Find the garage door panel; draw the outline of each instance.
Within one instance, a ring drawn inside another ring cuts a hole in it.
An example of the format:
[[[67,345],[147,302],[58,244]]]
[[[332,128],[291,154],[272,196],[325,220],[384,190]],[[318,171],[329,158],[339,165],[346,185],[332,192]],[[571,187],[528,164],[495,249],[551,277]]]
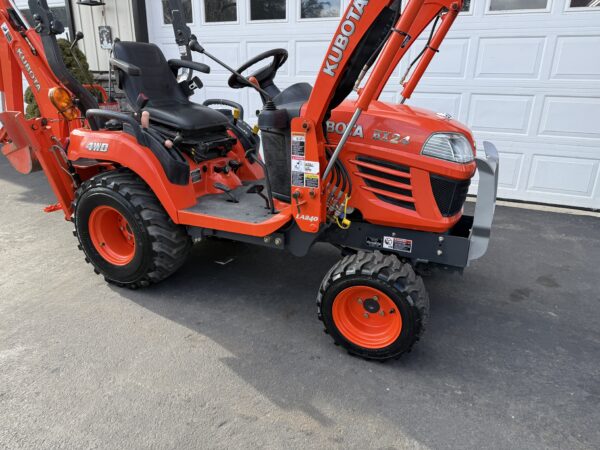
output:
[[[499,177],[499,187],[506,189],[514,190],[518,189],[524,160],[524,155],[519,153],[499,152],[502,168]]]
[[[414,104],[417,104],[421,107],[429,109],[436,112],[447,113],[455,117],[459,117],[461,109],[462,95],[458,93],[447,93],[425,92],[418,93],[415,93],[412,98]]]
[[[499,133],[520,134],[527,134],[530,126],[531,118],[531,113],[534,100],[533,96],[490,95],[486,94],[475,94],[471,96],[468,122],[474,131],[483,131]]]
[[[542,60],[546,43],[546,37],[517,37],[513,38],[499,37],[485,37],[480,40],[478,51],[475,78],[498,78],[511,79],[516,78],[539,79]]]
[[[174,43],[168,42],[162,42],[164,43],[160,43],[160,47],[164,54],[167,60],[180,58],[180,56],[177,45],[173,42]]]
[[[556,46],[551,74],[551,79],[564,80],[600,80],[600,35],[588,35],[584,36],[558,36]]]
[[[470,38],[447,38],[441,46],[440,51],[433,60],[425,75],[425,78],[465,78],[470,44]],[[420,39],[414,43],[409,53],[412,61],[426,45],[426,40]]]
[[[542,136],[550,136],[600,138],[600,97],[545,97],[539,133]]]
[[[296,73],[297,75],[311,77],[311,79],[315,79],[317,74],[319,71],[322,64],[325,52],[330,41],[326,41],[297,41],[295,47],[295,55]]]
[[[249,117],[253,123],[257,123],[257,116],[256,112],[261,110],[263,106],[261,98],[259,94],[255,91],[248,91],[248,110],[246,113],[247,117]]]
[[[598,161],[596,160],[568,157],[559,157],[544,155],[534,155],[532,158],[531,170],[529,178],[528,189],[534,191],[549,192],[586,197],[591,197],[593,193],[595,183],[598,173]]]
[[[224,62],[234,68],[241,66],[240,43],[216,43],[212,42],[210,43],[206,43],[206,47],[210,53],[216,56]],[[212,71],[211,69],[211,74],[222,74],[231,75],[228,71],[219,65],[211,63]]]

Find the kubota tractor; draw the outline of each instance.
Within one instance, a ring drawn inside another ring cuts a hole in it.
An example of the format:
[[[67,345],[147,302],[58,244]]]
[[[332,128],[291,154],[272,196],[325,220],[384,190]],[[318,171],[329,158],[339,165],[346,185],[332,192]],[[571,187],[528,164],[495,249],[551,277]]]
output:
[[[115,41],[111,64],[134,112],[130,114],[99,109],[95,98],[66,70],[55,38],[65,30],[43,0],[28,0],[34,23],[29,24],[10,0],[0,0],[0,86],[5,104],[0,116],[2,152],[20,173],[43,169],[67,220],[72,221],[80,248],[89,264],[110,283],[137,289],[164,280],[184,263],[194,240],[216,237],[288,251],[297,256],[305,256],[316,242],[327,242],[341,249],[343,257],[325,276],[317,296],[318,313],[332,339],[353,354],[376,360],[395,358],[410,350],[423,333],[430,303],[422,280],[415,270],[425,266],[462,269],[486,253],[494,212],[498,178],[498,153],[491,143],[482,144],[487,157],[477,157],[472,132],[449,116],[405,105],[462,8],[460,0],[353,0],[344,13],[313,86],[301,82],[282,90],[275,84],[276,74],[289,55],[279,48],[257,56],[235,71],[206,51],[191,34],[181,37],[186,48],[215,60],[232,72],[229,87],[256,89],[264,103],[255,131],[245,125],[235,104],[231,113],[189,100],[202,81],[190,72],[209,73],[210,67],[187,58],[167,61],[157,46],[145,43]],[[431,25],[428,41],[404,79],[400,105],[377,100],[393,72],[418,37]],[[22,77],[29,82],[43,117],[24,119]],[[479,168],[478,196],[474,216],[464,215],[463,208],[472,179]],[[265,65],[246,77],[247,69],[264,61]],[[347,99],[353,90],[357,98]]]

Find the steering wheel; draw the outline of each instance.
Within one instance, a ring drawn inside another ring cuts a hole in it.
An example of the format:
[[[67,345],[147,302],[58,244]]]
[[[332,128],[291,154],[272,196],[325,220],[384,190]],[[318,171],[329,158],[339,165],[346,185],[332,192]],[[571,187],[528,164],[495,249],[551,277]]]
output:
[[[252,73],[248,78],[253,77],[257,80],[263,90],[273,85],[273,81],[278,71],[288,59],[288,54],[287,50],[279,48],[280,49],[273,49],[260,54],[248,61],[236,70],[240,74],[254,65],[264,60],[272,57],[273,61],[268,65]],[[253,86],[248,79],[240,77],[234,74],[229,78],[228,83],[229,86],[234,89],[239,89]]]

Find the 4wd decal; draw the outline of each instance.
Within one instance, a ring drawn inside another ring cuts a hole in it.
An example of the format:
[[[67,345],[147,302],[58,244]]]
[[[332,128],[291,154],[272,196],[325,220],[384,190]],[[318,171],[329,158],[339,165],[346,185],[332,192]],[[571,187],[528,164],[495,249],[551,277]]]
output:
[[[105,153],[108,152],[109,148],[109,144],[107,143],[96,142],[92,142],[88,144],[87,143],[86,148],[87,150],[93,152]]]

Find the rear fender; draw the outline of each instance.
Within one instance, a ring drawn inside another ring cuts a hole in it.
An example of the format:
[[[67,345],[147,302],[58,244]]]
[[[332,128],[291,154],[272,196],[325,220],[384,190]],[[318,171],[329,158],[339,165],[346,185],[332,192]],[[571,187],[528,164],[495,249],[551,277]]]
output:
[[[127,168],[138,175],[146,182],[157,197],[173,221],[179,224],[178,211],[192,206],[197,202],[192,184],[183,186],[174,184],[169,181],[159,161],[149,148],[140,145],[134,137],[124,132],[110,131],[94,131],[83,129],[77,129],[72,132],[68,153],[69,160],[74,162],[80,159],[91,159],[106,162],[111,162]]]

